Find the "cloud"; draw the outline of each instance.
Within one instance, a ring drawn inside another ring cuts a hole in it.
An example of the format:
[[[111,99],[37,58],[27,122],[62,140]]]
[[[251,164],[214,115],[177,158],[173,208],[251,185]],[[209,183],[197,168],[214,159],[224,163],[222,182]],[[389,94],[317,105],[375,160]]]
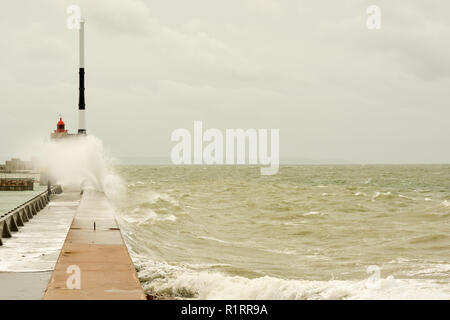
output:
[[[278,127],[281,133],[281,153],[309,158],[343,158],[352,161],[450,161],[450,152],[441,146],[449,143],[450,128],[442,122],[449,117],[448,98],[450,56],[448,4],[442,1],[379,1],[382,12],[382,30],[371,32],[365,27],[366,9],[371,1],[276,1],[236,0],[213,2],[208,0],[176,1],[137,0],[61,1],[44,0],[24,11],[22,1],[6,1],[6,10],[0,11],[0,35],[5,42],[0,63],[0,104],[8,116],[0,117],[0,127],[7,132],[14,132],[18,123],[26,122],[28,130],[0,141],[0,151],[13,155],[11,145],[18,144],[27,134],[46,138],[59,113],[63,113],[70,130],[76,129],[78,49],[77,32],[65,29],[66,5],[79,3],[86,18],[86,93],[89,131],[97,133],[118,156],[165,154],[170,146],[170,133],[175,127],[190,127],[193,120],[203,119],[208,126],[221,128]],[[411,141],[429,141],[418,156]]]

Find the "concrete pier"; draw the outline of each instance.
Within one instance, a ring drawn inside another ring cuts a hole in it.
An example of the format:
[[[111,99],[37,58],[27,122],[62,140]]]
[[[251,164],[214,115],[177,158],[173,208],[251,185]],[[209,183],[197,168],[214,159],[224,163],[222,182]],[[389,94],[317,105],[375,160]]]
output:
[[[137,277],[136,271],[130,257],[114,215],[114,211],[104,193],[91,190],[85,190],[82,199],[67,235],[66,239],[56,264],[51,278],[43,298],[50,300],[82,299],[95,300],[145,300],[146,296]],[[77,276],[79,280],[79,286],[72,286],[72,280]]]
[[[52,194],[63,192],[62,191],[60,186],[55,186],[50,189],[50,195],[48,191],[45,191],[21,205],[0,216],[0,246],[3,245],[2,238],[12,238],[12,232],[17,232],[20,230],[19,227],[23,227],[24,223],[28,222],[40,211],[49,203]]]
[[[80,191],[64,190],[64,193],[51,195],[51,200],[44,209],[33,215],[33,219],[19,227],[19,232],[11,232],[12,238],[3,239],[3,244],[0,248],[0,300],[30,299],[37,300],[42,298],[48,284],[68,231],[81,199]]]

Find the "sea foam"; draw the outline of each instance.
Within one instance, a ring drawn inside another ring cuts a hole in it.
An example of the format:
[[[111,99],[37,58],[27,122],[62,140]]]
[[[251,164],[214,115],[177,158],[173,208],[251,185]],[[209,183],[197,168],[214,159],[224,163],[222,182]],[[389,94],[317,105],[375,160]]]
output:
[[[450,299],[450,286],[440,284],[433,280],[413,279],[396,279],[389,277],[379,280],[378,286],[374,288],[367,285],[367,280],[339,280],[319,281],[283,279],[270,276],[265,276],[252,279],[240,276],[233,276],[218,272],[190,270],[184,267],[172,266],[162,262],[147,262],[139,264],[139,276],[143,282],[144,287],[148,293],[165,296],[169,298],[223,299],[253,300],[268,299],[364,299]]]

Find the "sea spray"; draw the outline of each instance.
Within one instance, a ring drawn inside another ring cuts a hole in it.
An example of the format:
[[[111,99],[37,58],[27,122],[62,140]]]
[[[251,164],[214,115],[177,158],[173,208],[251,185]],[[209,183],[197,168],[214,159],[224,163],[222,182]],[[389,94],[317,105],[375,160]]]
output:
[[[120,177],[114,174],[112,166],[114,162],[113,158],[104,151],[102,140],[94,136],[90,135],[66,139],[51,140],[43,145],[39,158],[39,165],[55,183],[62,185],[65,189],[83,189],[88,188],[107,193],[106,195],[113,198],[119,194],[122,187],[122,183]]]
[[[139,276],[147,293],[166,299],[218,299],[257,300],[266,299],[271,300],[286,299],[290,300],[347,299],[448,299],[448,285],[444,285],[429,279],[396,279],[391,276],[379,279],[379,288],[370,288],[364,279],[352,280],[331,280],[318,281],[290,279],[286,279],[270,276],[265,276],[254,278],[249,278],[241,276],[232,276],[221,272],[193,270],[182,266],[173,266],[163,262],[151,261],[134,254],[134,260],[138,262]]]

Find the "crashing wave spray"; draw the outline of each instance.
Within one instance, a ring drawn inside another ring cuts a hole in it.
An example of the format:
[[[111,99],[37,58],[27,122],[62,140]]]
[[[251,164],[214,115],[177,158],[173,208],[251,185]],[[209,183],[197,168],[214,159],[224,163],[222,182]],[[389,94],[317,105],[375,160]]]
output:
[[[98,191],[104,192],[109,196],[115,196],[121,186],[120,178],[113,173],[112,167],[113,159],[104,152],[102,141],[96,137],[91,135],[68,139],[61,139],[51,140],[42,147],[39,159],[39,164],[47,173],[54,183],[62,185],[63,188],[70,189],[92,189]]]

